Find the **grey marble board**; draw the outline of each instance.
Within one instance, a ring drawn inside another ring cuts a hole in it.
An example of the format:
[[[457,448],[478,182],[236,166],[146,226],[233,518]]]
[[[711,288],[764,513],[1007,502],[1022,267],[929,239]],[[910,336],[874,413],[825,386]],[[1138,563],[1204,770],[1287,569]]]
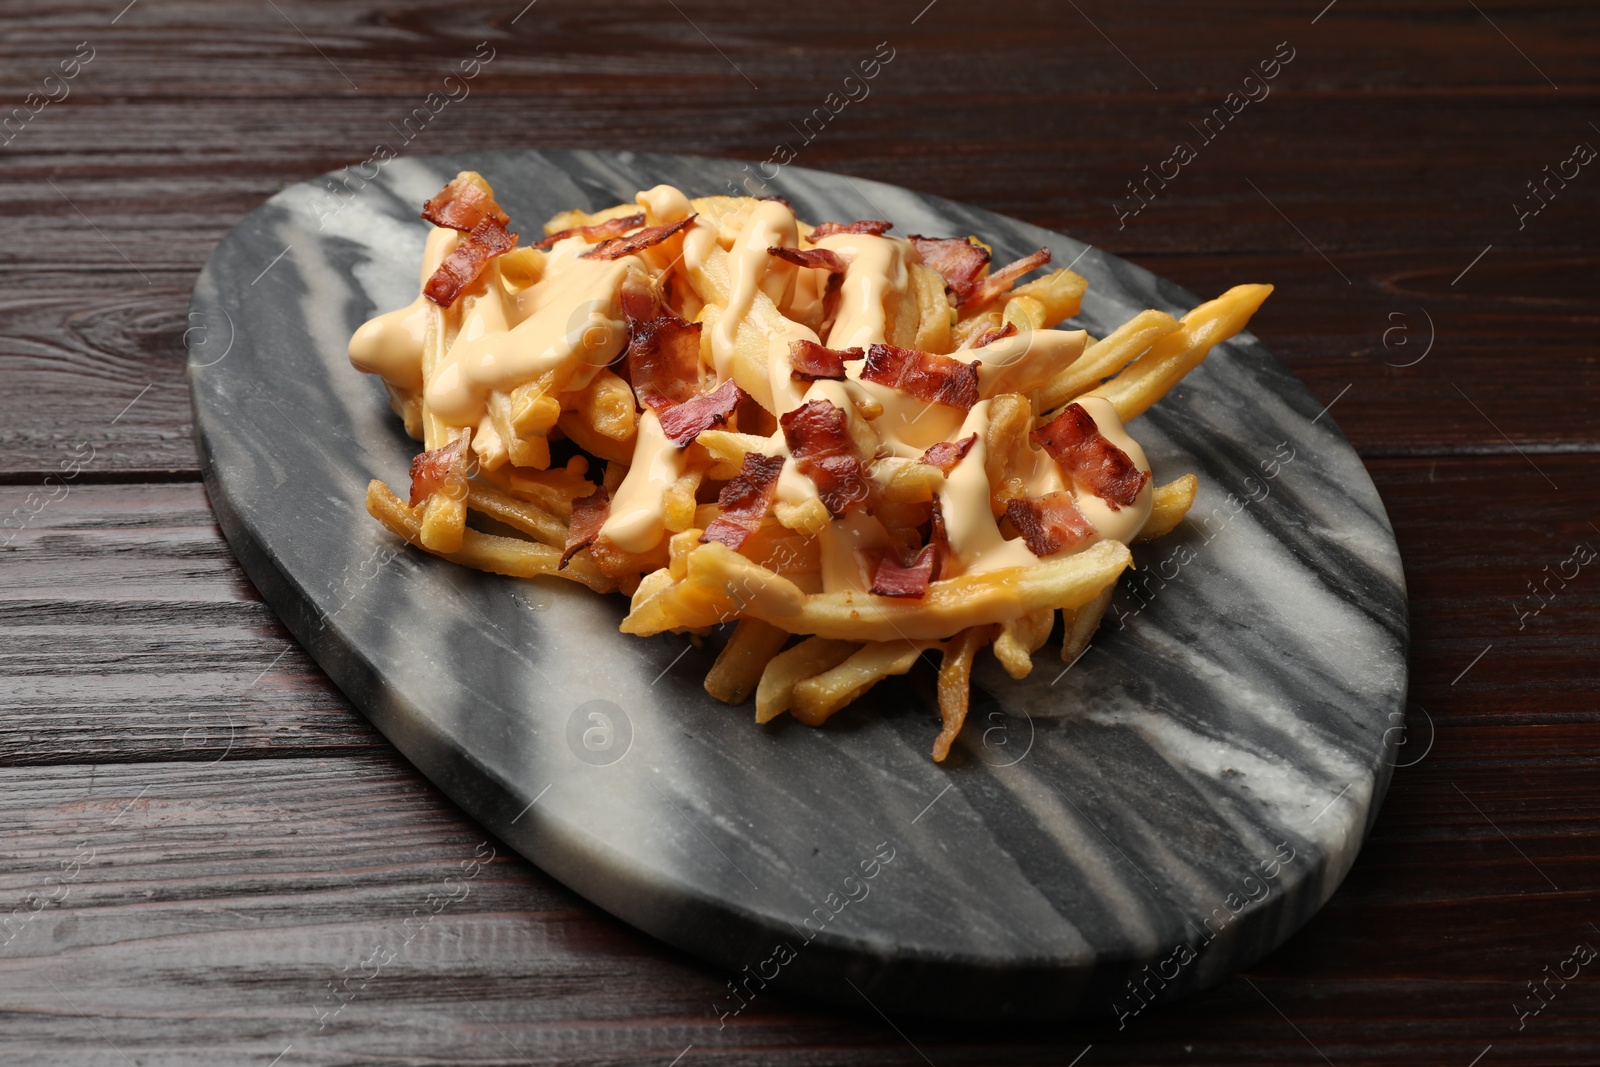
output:
[[[978,1019],[1114,1014],[1126,1023],[1162,1002],[1213,984],[1281,944],[1327,900],[1350,868],[1389,781],[1406,687],[1407,618],[1401,561],[1370,477],[1321,404],[1249,334],[1226,345],[1133,427],[1161,481],[1194,470],[1203,486],[1192,516],[1174,536],[1142,547],[1092,648],[1068,671],[1048,645],[1028,680],[1012,681],[984,653],[968,726],[947,764],[928,758],[938,720],[930,665],[882,685],[819,731],[782,719],[764,728],[701,690],[721,635],[696,648],[686,637],[629,638],[616,632],[627,603],[555,579],[517,580],[471,572],[403,547],[365,514],[362,496],[372,476],[403,486],[414,451],[375,381],[348,366],[345,342],[362,320],[413,299],[426,227],[416,216],[422,202],[462,167],[483,171],[525,236],[558,209],[606,207],[660,181],[706,196],[755,172],[733,161],[624,153],[505,151],[405,159],[287,188],[245,218],[218,247],[197,283],[187,339],[198,442],[210,499],[233,550],[270,604],[341,689],[425,775],[505,842],[608,912],[727,971],[729,985],[706,1014],[725,1021],[779,988],[886,1012]],[[1182,313],[1194,296],[1112,255],[1017,220],[879,183],[791,167],[766,184],[810,220],[892,219],[903,233],[984,236],[1002,263],[1044,244],[1092,282],[1078,324],[1099,336],[1146,306]]]

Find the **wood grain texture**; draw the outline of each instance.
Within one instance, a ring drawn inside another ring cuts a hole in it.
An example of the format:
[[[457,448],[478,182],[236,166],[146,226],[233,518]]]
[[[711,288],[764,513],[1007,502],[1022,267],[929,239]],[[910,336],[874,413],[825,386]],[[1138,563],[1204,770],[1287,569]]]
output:
[[[0,1052],[7,1063],[461,1063],[982,1064],[1091,1063],[1591,1064],[1600,1036],[1600,978],[1584,972],[1520,1029],[1512,1008],[1583,939],[1597,945],[1600,578],[1547,579],[1580,541],[1598,545],[1597,178],[1586,169],[1521,226],[1513,205],[1580,140],[1600,144],[1593,51],[1600,15],[1584,0],[1518,6],[1441,0],[1103,4],[885,5],[540,0],[534,7],[426,4],[116,2],[0,9],[0,118],[86,41],[95,57],[0,153],[0,521],[22,509],[27,524],[0,553],[0,818]],[[765,997],[721,1031],[708,1006],[727,978],[632,933],[490,841],[393,753],[291,642],[230,559],[198,487],[181,342],[193,278],[230,225],[282,185],[366,158],[481,40],[496,52],[468,98],[441,112],[403,151],[601,146],[765,159],[881,40],[896,57],[796,160],[958,198],[1074,234],[1206,295],[1244,279],[1279,285],[1254,329],[1323,399],[1373,469],[1405,557],[1413,621],[1413,707],[1403,762],[1373,833],[1343,888],[1305,930],[1247,974],[1190,1003],[1106,1026],[958,1029]],[[1296,58],[1212,143],[1192,131],[1283,40]],[[382,945],[396,958],[325,1028],[327,985]],[[499,854],[421,929],[404,921],[484,846]],[[1134,216],[1129,188],[1183,139],[1200,151]],[[93,450],[65,494],[45,477]]]

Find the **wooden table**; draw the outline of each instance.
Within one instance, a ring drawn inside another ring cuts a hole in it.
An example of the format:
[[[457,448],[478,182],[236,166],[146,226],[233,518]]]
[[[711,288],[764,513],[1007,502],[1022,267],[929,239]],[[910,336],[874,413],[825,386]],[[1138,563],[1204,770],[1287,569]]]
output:
[[[1591,1064],[1600,1060],[1600,965],[1570,975],[1575,944],[1600,945],[1597,672],[1600,569],[1575,562],[1600,547],[1597,168],[1576,162],[1575,145],[1600,145],[1595,68],[1600,12],[1588,1],[1354,0],[1196,5],[1167,2],[714,4],[706,0],[548,0],[500,5],[106,0],[0,11],[0,103],[25,107],[0,134],[0,513],[2,662],[0,1057],[7,1064],[439,1063],[702,1064],[1216,1063]],[[213,521],[196,469],[181,341],[195,273],[231,224],[276,189],[399,143],[406,119],[482,41],[494,55],[470,89],[415,132],[405,153],[521,146],[635,148],[767,159],[781,140],[798,147],[798,163],[902,183],[1068,231],[1205,294],[1257,279],[1279,287],[1253,328],[1326,402],[1373,472],[1398,535],[1413,599],[1413,706],[1403,767],[1356,867],[1325,910],[1284,948],[1207,995],[1128,1025],[952,1027],[766,995],[721,1031],[709,1008],[726,978],[602,914],[490,839],[397,756],[298,649],[237,568]],[[492,855],[469,889],[401,943],[395,930],[466,861]],[[882,43],[893,58],[806,142],[799,128]],[[335,1017],[331,986],[383,944],[399,952]]]

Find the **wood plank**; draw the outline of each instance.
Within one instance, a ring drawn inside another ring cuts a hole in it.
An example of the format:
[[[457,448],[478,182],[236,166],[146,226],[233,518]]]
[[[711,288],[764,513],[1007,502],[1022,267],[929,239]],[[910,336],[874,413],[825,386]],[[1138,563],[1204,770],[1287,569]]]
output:
[[[591,908],[489,838],[389,753],[338,759],[11,768],[0,771],[0,807],[13,860],[0,875],[0,900],[15,910],[0,950],[0,1008],[9,1062],[53,1062],[67,1055],[168,1063],[265,1062],[292,1046],[296,1062],[338,1062],[359,1051],[363,1063],[665,1063],[692,1043],[702,1062],[810,1064],[824,1045],[831,1063],[919,1063],[918,1054],[868,1009],[843,1014],[773,992],[721,1029],[710,1008],[726,976],[659,946]],[[1212,993],[1116,1026],[961,1028],[902,1018],[895,1025],[934,1063],[1065,1062],[1089,1043],[1102,1044],[1102,1062],[1307,1062],[1312,1054],[1279,1011],[1334,1062],[1393,1063],[1451,1054],[1464,1063],[1490,1042],[1512,1046],[1526,1062],[1579,1064],[1600,1034],[1600,986],[1576,984],[1521,1034],[1507,1005],[1546,964],[1557,964],[1586,933],[1600,819],[1591,758],[1551,762],[1502,751],[1494,767],[1461,765],[1452,733],[1421,771],[1401,771],[1372,840],[1335,902],[1275,955]],[[318,1014],[339,1007],[326,983],[357,972],[375,948],[393,958],[321,1029]],[[1566,742],[1592,751],[1600,728],[1565,728]],[[1565,888],[1551,890],[1500,831]],[[1460,780],[1497,831],[1446,782]]]

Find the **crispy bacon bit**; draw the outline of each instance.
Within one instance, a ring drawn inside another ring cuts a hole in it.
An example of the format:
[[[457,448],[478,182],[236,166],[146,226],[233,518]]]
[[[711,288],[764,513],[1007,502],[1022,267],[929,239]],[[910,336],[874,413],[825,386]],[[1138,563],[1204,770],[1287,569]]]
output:
[[[792,212],[793,207],[790,201],[786,198],[780,195],[771,195],[755,198],[760,201],[771,202],[776,202],[781,204]]]
[[[949,356],[901,348],[886,344],[875,344],[869,349],[861,379],[898,389],[925,402],[942,404],[964,410],[971,408],[979,399],[978,363],[967,363]]]
[[[1105,501],[1113,511],[1133,504],[1150,477],[1149,472],[1140,470],[1125,452],[1102,435],[1093,419],[1080,404],[1069,404],[1050,424],[1030,433],[1031,438],[1049,453],[1074,481]]]
[[[492,217],[503,227],[509,226],[510,218],[496,203],[491,188],[485,180],[475,172],[466,171],[461,173],[425,204],[421,217],[434,225],[470,233],[487,217]]]
[[[710,394],[698,396],[662,411],[658,415],[663,432],[668,439],[679,448],[687,447],[700,433],[717,425],[725,424],[742,399],[744,394],[730,378]]]
[[[988,275],[960,299],[959,306],[979,306],[989,302],[1009,291],[1016,279],[1052,261],[1049,249],[1042,248],[1037,251]]]
[[[459,239],[455,248],[438,267],[424,288],[424,296],[441,307],[450,307],[464,290],[476,282],[491,259],[515,248],[517,235],[506,230],[496,217],[485,216],[471,232]]]
[[[610,495],[606,487],[600,486],[593,494],[573,500],[572,514],[564,550],[557,569],[564,569],[578,551],[593,544],[609,515]]]
[[[792,342],[790,349],[791,373],[793,379],[811,381],[819,379],[842,380],[846,377],[844,361],[864,359],[865,351],[857,346],[842,350],[833,350],[808,340]]]
[[[433,450],[424,452],[414,457],[410,466],[411,482],[410,503],[414,508],[453,480],[465,478],[465,465],[462,458],[468,439],[464,434],[449,444]]]
[[[699,377],[701,323],[690,323],[669,315],[649,320],[633,322],[625,358],[631,383],[638,399],[658,411],[690,400],[698,393]]]
[[[1003,339],[1016,335],[1018,331],[1014,322],[1007,322],[1001,327],[986,330],[975,338],[970,346],[974,349],[984,347]]]
[[[644,228],[627,237],[614,237],[602,242],[583,254],[582,258],[593,258],[613,260],[638,253],[663,242],[687,226],[697,216],[692,215],[675,223]]]
[[[809,240],[814,243],[826,237],[843,233],[877,236],[881,236],[894,226],[892,222],[881,220],[859,220],[846,224],[831,222],[824,222],[817,225],[810,234]]]
[[[948,441],[938,442],[928,448],[921,457],[921,462],[937,467],[948,477],[957,463],[966,456],[976,441],[978,435],[974,433],[965,438],[954,442]]]
[[[847,269],[844,260],[831,250],[818,248],[807,250],[778,246],[770,246],[767,251],[771,255],[802,267],[822,268],[836,274],[842,273]]]
[[[945,279],[948,299],[953,306],[959,304],[977,283],[978,277],[991,258],[988,250],[966,238],[934,238],[912,235],[909,239],[917,251],[924,264],[935,270]]]
[[[1006,515],[1021,534],[1029,550],[1038,557],[1047,557],[1096,535],[1098,531],[1079,511],[1070,492],[1057,491],[1038,498],[1020,497],[1009,500],[1006,506]]]
[[[590,243],[601,240],[619,237],[644,224],[646,215],[642,212],[614,218],[597,223],[565,229],[549,235],[532,246],[541,249],[547,248],[564,239],[574,236],[580,236]]]
[[[775,500],[779,477],[785,461],[784,456],[769,456],[753,452],[746,454],[739,474],[722,488],[718,498],[719,514],[705,529],[700,539],[702,543],[716,541],[736,551],[760,525]]]
[[[890,552],[885,552],[878,560],[872,575],[871,593],[883,596],[920,599],[925,595],[937,561],[939,549],[931,542],[920,550],[909,565],[901,565]]]
[[[813,481],[824,504],[832,516],[838,517],[850,509],[864,506],[868,498],[868,481],[849,431],[846,413],[824,398],[810,401],[781,416],[779,422],[797,469]]]

